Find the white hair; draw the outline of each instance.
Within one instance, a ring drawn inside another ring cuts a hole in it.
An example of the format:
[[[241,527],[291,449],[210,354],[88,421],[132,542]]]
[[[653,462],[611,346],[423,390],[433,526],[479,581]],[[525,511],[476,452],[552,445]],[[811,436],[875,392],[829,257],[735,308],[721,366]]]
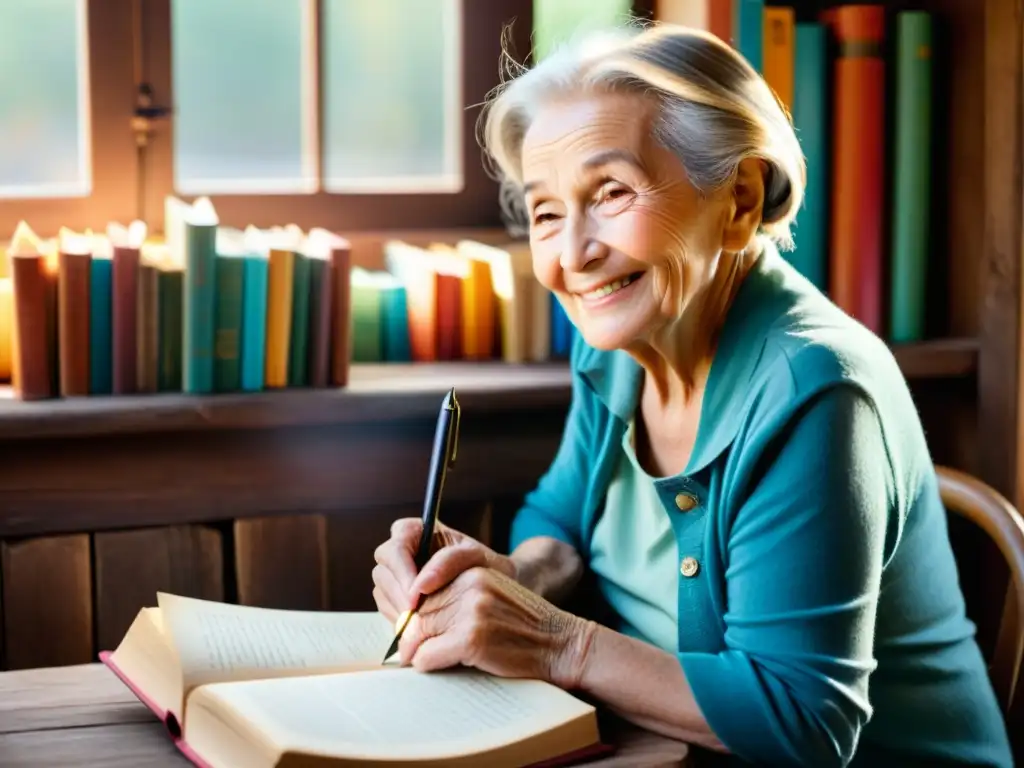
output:
[[[521,163],[522,142],[538,109],[551,99],[580,92],[631,93],[654,99],[658,109],[654,125],[654,139],[679,158],[693,186],[706,194],[734,180],[740,161],[759,157],[766,165],[761,231],[784,248],[792,247],[790,225],[802,203],[805,183],[805,161],[787,112],[759,74],[734,49],[709,33],[677,25],[658,24],[645,27],[631,25],[612,31],[591,32],[562,45],[530,69],[519,67],[504,53],[506,80],[491,94],[480,117],[481,142],[492,163],[491,169],[501,183],[501,203],[506,213],[521,223],[523,201]]]

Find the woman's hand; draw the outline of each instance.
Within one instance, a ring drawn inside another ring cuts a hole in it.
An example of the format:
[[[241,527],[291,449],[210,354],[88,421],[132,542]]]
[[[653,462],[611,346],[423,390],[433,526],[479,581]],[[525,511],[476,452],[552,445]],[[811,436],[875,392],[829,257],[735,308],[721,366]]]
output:
[[[379,610],[393,623],[403,611],[410,609],[420,594],[429,595],[446,586],[462,573],[472,568],[480,567],[493,569],[511,578],[515,578],[516,567],[511,558],[498,554],[480,542],[439,522],[435,526],[432,557],[419,574],[414,563],[414,558],[422,532],[422,521],[417,518],[402,518],[392,525],[390,538],[376,549],[374,556],[376,563],[372,573],[374,586],[373,596]]]
[[[412,665],[423,672],[461,665],[470,666],[503,677],[524,677],[546,680],[568,690],[578,686],[595,625],[558,608],[498,570],[484,566],[476,566],[462,571],[449,585],[431,594],[410,621],[400,642],[399,654],[402,665]],[[429,584],[430,575],[425,567],[423,581]]]

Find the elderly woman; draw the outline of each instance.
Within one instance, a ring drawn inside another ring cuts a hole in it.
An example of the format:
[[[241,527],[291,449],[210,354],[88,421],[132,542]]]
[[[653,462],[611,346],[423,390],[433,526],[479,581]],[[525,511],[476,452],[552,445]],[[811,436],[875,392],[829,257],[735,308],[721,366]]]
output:
[[[563,50],[510,81],[486,107],[485,146],[528,213],[535,277],[559,298],[579,332],[572,354],[572,401],[558,454],[513,521],[511,555],[500,554],[456,531],[444,529],[445,544],[418,574],[411,561],[420,531],[418,520],[401,520],[376,554],[374,598],[392,620],[420,593],[429,596],[404,635],[399,658],[423,671],[466,664],[497,675],[538,677],[586,696],[643,727],[756,764],[818,766],[1010,766],[1007,736],[965,609],[932,463],[909,390],[886,345],[837,308],[779,256],[803,196],[803,158],[791,124],[764,82],[736,52],[712,36],[684,28],[656,27]],[[568,612],[565,602],[586,575],[595,581],[615,620],[602,622]]]

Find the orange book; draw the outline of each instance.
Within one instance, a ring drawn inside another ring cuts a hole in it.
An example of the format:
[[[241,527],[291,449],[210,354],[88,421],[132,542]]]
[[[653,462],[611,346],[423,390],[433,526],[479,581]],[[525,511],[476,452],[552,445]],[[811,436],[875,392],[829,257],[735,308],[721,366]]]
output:
[[[877,334],[883,333],[883,215],[885,130],[884,121],[885,91],[885,71],[883,53],[885,22],[885,8],[880,6],[850,5],[835,7],[827,18],[837,43],[834,80],[834,135],[832,151],[833,172],[830,271],[830,292],[832,300],[842,309]]]
[[[421,362],[458,359],[462,357],[462,281],[466,278],[468,270],[466,261],[438,251],[411,245],[402,241],[392,240],[384,244],[385,260],[388,270],[400,280],[406,291],[411,353],[414,361]]]
[[[462,357],[471,360],[485,360],[495,356],[495,328],[496,310],[490,261],[462,252],[449,244],[434,244],[429,247],[433,252],[446,254],[449,258],[459,260],[459,265],[451,267],[461,273],[461,295]]]
[[[726,42],[732,44],[733,39],[732,26],[732,6],[733,0],[707,0],[707,27],[710,32]]]
[[[13,289],[12,384],[16,396],[23,400],[35,400],[55,397],[59,391],[57,335],[57,262],[55,249],[45,248],[42,242],[24,221],[16,229],[8,250],[9,263]]]
[[[58,299],[57,303],[60,393],[64,396],[87,396],[90,391],[90,289],[92,246],[89,235],[79,235],[62,227],[59,236],[58,265]]]
[[[787,111],[792,112],[794,88],[795,18],[794,9],[790,7],[774,6],[766,6],[763,11],[764,36],[763,41],[763,77]]]

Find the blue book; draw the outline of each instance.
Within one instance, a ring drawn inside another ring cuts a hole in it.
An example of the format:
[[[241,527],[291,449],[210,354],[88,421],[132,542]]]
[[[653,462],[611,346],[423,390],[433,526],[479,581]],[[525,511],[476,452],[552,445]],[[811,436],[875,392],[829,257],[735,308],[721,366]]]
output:
[[[89,388],[90,394],[112,394],[112,259],[95,254],[91,260],[90,283],[90,384]]]
[[[552,292],[550,296],[551,304],[551,357],[557,359],[568,359],[570,352],[574,328],[564,308]]]
[[[212,393],[214,389],[214,362],[216,275],[216,239],[217,225],[215,220],[202,220],[198,218],[194,221],[187,221],[184,226],[184,252],[185,258],[183,316],[183,392],[190,394],[201,394]]]
[[[241,340],[240,350],[241,364],[241,390],[246,391],[260,391],[264,386],[268,283],[269,271],[269,262],[266,256],[257,254],[243,256],[244,263],[243,274]]]
[[[758,73],[763,73],[763,14],[764,0],[733,0],[733,39],[735,48],[750,64]]]
[[[389,362],[410,362],[412,358],[408,321],[407,296],[405,287],[397,284],[391,287],[385,287],[381,289],[380,297],[382,358]]]
[[[826,30],[823,25],[816,23],[797,23],[795,30],[793,122],[806,161],[807,179],[804,202],[797,215],[793,229],[796,249],[785,255],[793,266],[821,290],[827,291],[827,254],[829,190],[828,103],[827,83],[828,73]]]

